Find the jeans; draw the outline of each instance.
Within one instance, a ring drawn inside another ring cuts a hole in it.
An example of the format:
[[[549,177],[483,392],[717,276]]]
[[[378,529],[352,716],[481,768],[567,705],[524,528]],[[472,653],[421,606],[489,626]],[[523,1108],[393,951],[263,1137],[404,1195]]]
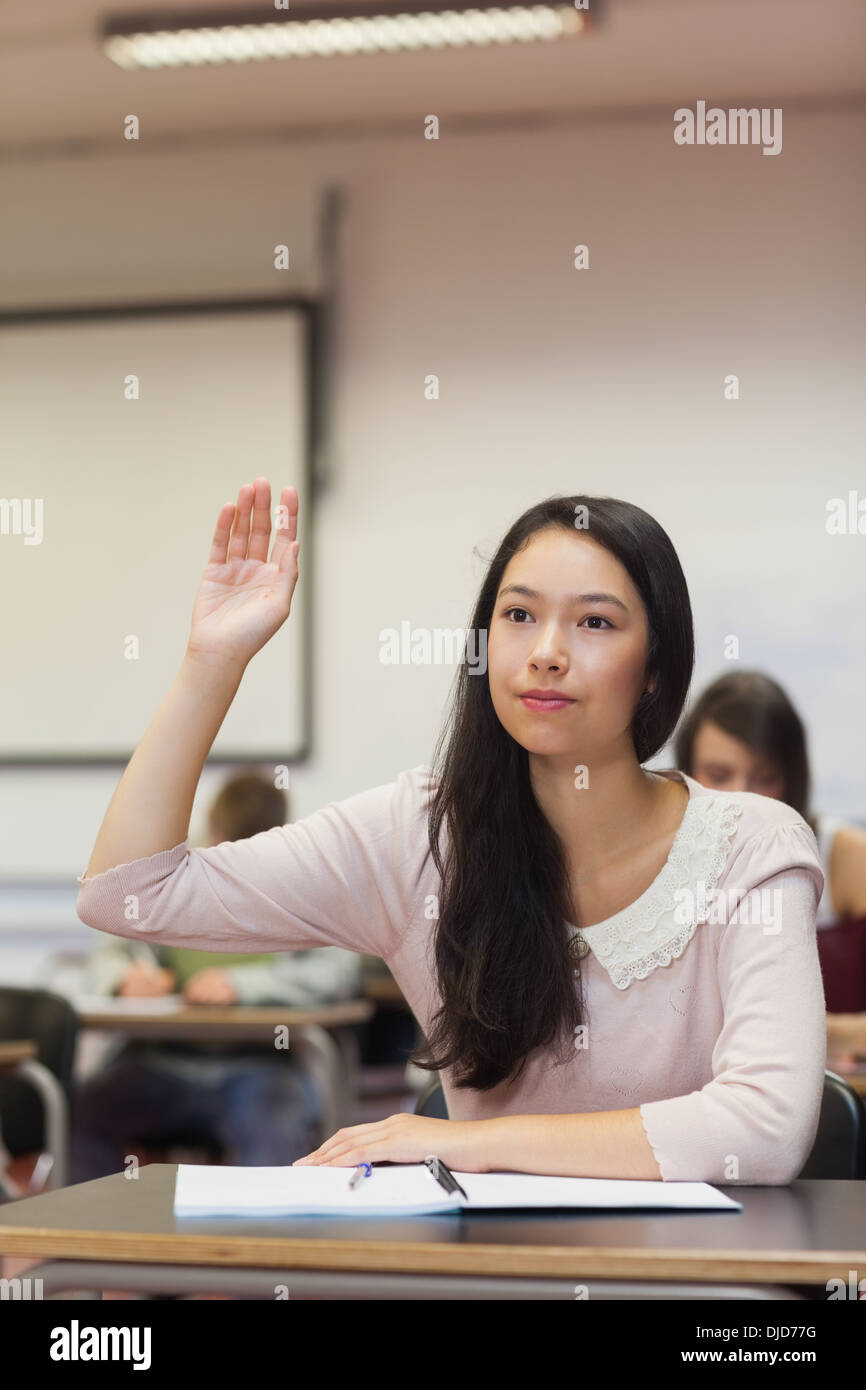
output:
[[[291,1057],[172,1057],[170,1051],[145,1057],[132,1050],[77,1086],[72,1110],[70,1149],[70,1183],[79,1183],[120,1171],[134,1141],[146,1144],[149,1135],[162,1136],[175,1131],[222,1145],[228,1162],[240,1166],[287,1165],[320,1145],[320,1105],[317,1087]]]

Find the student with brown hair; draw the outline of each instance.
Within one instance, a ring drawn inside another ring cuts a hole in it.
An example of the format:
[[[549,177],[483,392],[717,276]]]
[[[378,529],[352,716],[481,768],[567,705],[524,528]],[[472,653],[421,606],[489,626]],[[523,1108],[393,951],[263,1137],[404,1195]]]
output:
[[[816,835],[825,881],[817,912],[818,945],[827,1002],[827,1039],[831,1060],[841,1064],[866,1055],[866,829],[837,816],[811,813],[811,780],[805,728],[788,695],[778,683],[759,671],[731,671],[704,689],[681,723],[676,739],[677,765],[705,786],[730,791],[749,791],[777,798],[798,811]]]

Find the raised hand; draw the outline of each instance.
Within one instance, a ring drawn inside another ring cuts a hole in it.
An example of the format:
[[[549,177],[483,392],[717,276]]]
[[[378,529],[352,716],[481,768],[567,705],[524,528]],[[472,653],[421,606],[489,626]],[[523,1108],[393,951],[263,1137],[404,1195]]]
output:
[[[271,530],[271,493],[269,480],[260,476],[253,484],[240,487],[237,504],[227,503],[220,510],[210,555],[194,605],[187,654],[206,661],[247,663],[287,619],[298,574],[297,558],[299,546],[297,538],[298,496],[294,486],[282,489],[280,507],[285,509],[285,525],[277,530],[269,561],[268,552]]]

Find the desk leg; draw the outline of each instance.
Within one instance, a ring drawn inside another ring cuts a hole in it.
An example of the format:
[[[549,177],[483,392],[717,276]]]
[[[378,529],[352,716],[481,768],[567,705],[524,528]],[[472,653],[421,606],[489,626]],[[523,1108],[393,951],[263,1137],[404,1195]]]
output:
[[[349,1104],[343,1056],[332,1036],[318,1024],[305,1024],[291,1029],[291,1043],[296,1049],[302,1064],[310,1071],[317,1083],[322,1097],[322,1142],[337,1130],[349,1123]]]
[[[354,1026],[345,1025],[336,1027],[332,1031],[342,1056],[344,1086],[346,1101],[346,1112],[342,1124],[347,1125],[352,1123],[354,1109],[358,1095],[358,1080],[360,1072],[360,1048]]]

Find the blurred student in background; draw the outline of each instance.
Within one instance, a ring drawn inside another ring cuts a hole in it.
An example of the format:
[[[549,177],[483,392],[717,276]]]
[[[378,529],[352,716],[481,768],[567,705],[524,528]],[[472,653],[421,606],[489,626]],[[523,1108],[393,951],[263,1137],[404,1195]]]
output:
[[[866,829],[833,815],[811,815],[810,802],[811,780],[804,725],[784,690],[768,676],[756,671],[738,671],[722,676],[706,688],[679,726],[675,747],[677,767],[706,786],[726,791],[748,791],[782,800],[801,814],[816,835],[826,885],[817,912],[817,940],[825,990],[828,1036],[828,1065],[849,1063],[866,1055]]]
[[[119,1171],[134,1142],[177,1131],[223,1147],[228,1162],[240,1165],[288,1165],[319,1144],[320,1102],[315,1083],[301,1068],[291,1050],[268,1050],[263,1044],[230,1042],[132,1042],[101,1070],[78,1084],[72,1116],[71,1183],[82,1182]],[[333,946],[268,955],[209,952],[111,939],[92,954],[86,987],[90,992],[142,998],[179,992],[185,1003],[312,1006],[357,996],[360,992],[360,956]],[[248,773],[234,776],[223,787],[209,811],[209,844],[244,839],[288,821],[287,796],[263,775]]]

